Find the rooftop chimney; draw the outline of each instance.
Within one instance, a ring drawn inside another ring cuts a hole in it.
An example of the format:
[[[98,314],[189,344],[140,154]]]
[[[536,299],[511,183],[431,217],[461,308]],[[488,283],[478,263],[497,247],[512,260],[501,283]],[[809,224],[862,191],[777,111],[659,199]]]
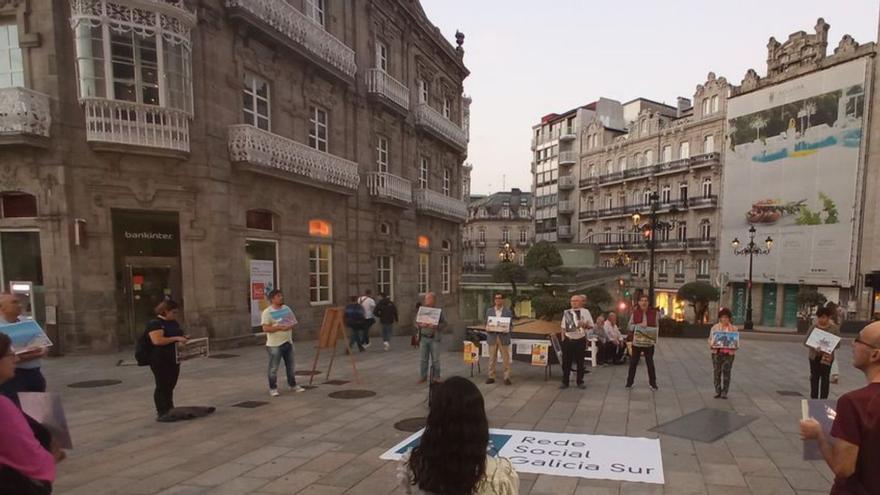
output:
[[[676,117],[679,118],[683,115],[684,111],[691,108],[691,100],[687,98],[681,97],[677,97],[677,108]]]

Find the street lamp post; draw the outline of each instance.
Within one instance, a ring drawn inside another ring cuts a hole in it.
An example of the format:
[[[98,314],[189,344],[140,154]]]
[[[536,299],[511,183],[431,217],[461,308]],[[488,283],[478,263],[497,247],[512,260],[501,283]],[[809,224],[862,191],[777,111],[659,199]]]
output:
[[[659,199],[659,195],[656,191],[652,191],[649,196],[650,207],[649,214],[649,222],[640,226],[641,216],[638,212],[632,215],[633,224],[638,228],[641,228],[649,250],[649,288],[648,293],[650,308],[655,308],[655,295],[654,272],[655,266],[656,232],[658,228],[668,229],[673,227],[678,221],[673,219],[669,222],[658,220]],[[672,206],[670,213],[675,214],[678,210]]]
[[[744,325],[744,329],[751,330],[754,328],[753,319],[752,294],[753,276],[753,261],[754,255],[765,255],[769,253],[773,243],[773,239],[769,236],[764,240],[766,248],[761,248],[755,242],[756,230],[753,224],[749,229],[749,243],[743,248],[739,248],[740,242],[737,237],[731,242],[735,255],[749,256],[749,267],[746,300],[746,319]]]
[[[509,241],[505,241],[502,246],[498,254],[499,258],[501,262],[512,262],[515,258],[516,254],[515,250]]]

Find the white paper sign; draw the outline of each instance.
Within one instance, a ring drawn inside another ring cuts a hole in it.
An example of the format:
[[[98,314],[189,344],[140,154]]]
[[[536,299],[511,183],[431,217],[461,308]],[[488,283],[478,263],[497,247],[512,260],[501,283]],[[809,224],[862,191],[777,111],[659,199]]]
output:
[[[416,323],[437,326],[439,325],[440,317],[442,310],[439,308],[432,308],[424,306],[421,306],[417,314],[416,319]]]
[[[806,342],[807,346],[822,352],[830,354],[834,352],[842,339],[838,336],[815,327],[810,334]]]
[[[659,439],[543,432],[500,429],[490,429],[490,455],[508,458],[518,472],[598,479],[663,484],[665,480]],[[408,437],[380,456],[381,459],[396,461],[417,445],[424,429]]]
[[[489,316],[487,319],[486,330],[487,332],[502,333],[509,333],[510,329],[511,317],[503,317]]]

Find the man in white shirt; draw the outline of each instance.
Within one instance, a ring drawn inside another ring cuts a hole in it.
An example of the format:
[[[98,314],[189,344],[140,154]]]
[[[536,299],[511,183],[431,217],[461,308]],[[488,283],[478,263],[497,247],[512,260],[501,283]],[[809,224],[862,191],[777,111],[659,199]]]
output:
[[[268,297],[271,304],[262,312],[261,321],[263,332],[267,334],[266,347],[269,357],[268,373],[269,389],[270,396],[275,397],[279,395],[277,388],[277,372],[281,361],[283,358],[288,384],[290,390],[299,393],[304,392],[305,389],[297,385],[294,370],[294,362],[292,330],[297,323],[296,318],[291,308],[283,304],[283,294],[280,290],[276,289],[269,292]]]
[[[581,389],[586,388],[584,383],[585,365],[587,338],[586,331],[594,327],[594,322],[589,310],[585,309],[586,299],[585,295],[573,295],[570,300],[571,308],[565,311],[561,322],[561,344],[563,357],[562,368],[562,383],[559,389],[565,389],[569,387],[572,361],[577,365],[577,386]]]
[[[604,329],[606,338],[604,354],[606,358],[606,362],[611,362],[619,365],[626,350],[626,342],[619,330],[617,322],[617,315],[613,312],[609,312],[608,317],[604,324]]]
[[[365,316],[364,325],[360,328],[363,347],[367,349],[370,345],[369,334],[371,328],[375,322],[375,318],[374,314],[376,306],[376,302],[371,296],[371,290],[367,289],[364,295],[359,298],[358,302],[363,307]]]

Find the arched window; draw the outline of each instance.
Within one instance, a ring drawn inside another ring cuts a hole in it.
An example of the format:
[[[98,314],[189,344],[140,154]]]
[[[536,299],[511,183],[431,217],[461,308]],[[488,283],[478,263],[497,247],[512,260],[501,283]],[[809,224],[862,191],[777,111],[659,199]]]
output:
[[[711,197],[712,193],[712,179],[708,177],[703,179],[702,186],[702,194],[703,198],[707,198]]]
[[[705,241],[711,239],[711,223],[707,218],[701,221],[700,225],[701,239]]]
[[[326,221],[322,220],[309,220],[309,235],[317,237],[330,237],[332,234],[332,227],[330,223]]]
[[[441,244],[442,249],[447,251],[451,250],[451,242],[448,240],[443,240]]]
[[[5,192],[0,194],[0,218],[28,218],[37,217],[37,201],[36,196],[30,194],[19,192]]]
[[[246,228],[251,229],[269,231],[274,231],[274,220],[273,215],[271,212],[264,210],[248,210],[246,213]]]

